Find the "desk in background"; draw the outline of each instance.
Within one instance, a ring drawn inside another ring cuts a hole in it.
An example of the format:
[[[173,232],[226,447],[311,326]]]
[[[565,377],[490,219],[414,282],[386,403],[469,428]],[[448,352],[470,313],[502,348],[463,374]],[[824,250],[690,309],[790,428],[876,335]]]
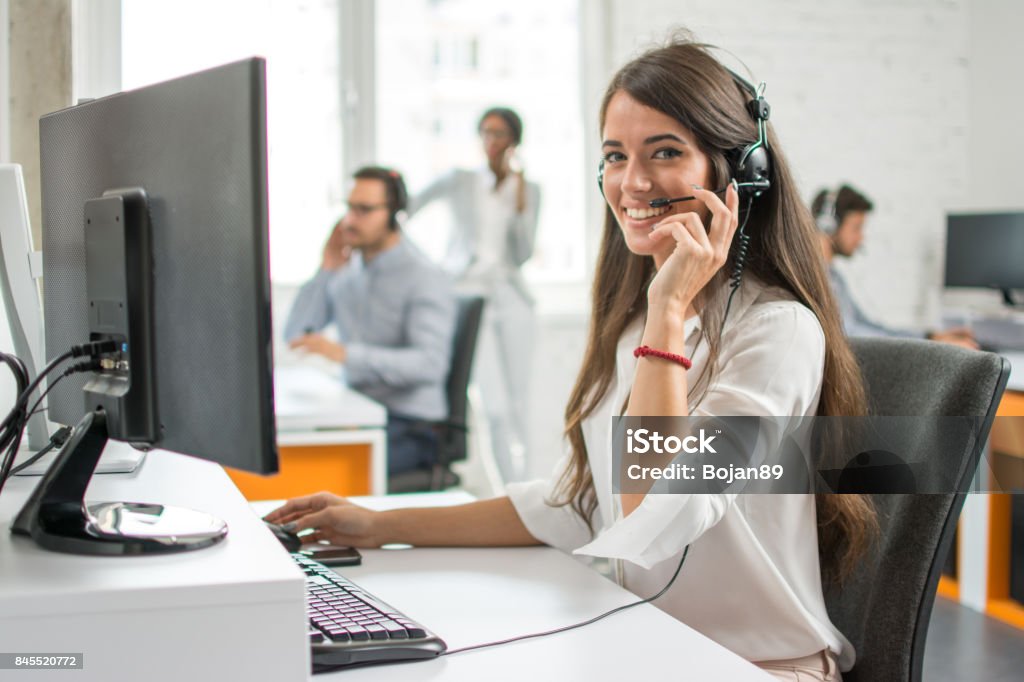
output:
[[[1011,373],[1008,381],[1007,388],[1008,392],[1024,393],[1024,351],[1014,351],[1012,352],[1000,352],[1000,354],[1007,358],[1011,365]]]
[[[1012,521],[1014,494],[969,494],[958,527],[956,554],[956,575],[942,575],[938,594],[1024,630],[1024,602],[1011,596],[1011,572],[1012,538],[1014,533],[1024,533],[1022,528],[1014,529]],[[986,461],[992,469],[981,471],[980,476],[994,476],[1002,489],[1024,489],[1024,351],[999,352],[1011,362],[1011,373],[991,431]]]
[[[344,495],[382,494],[386,492],[386,409],[378,403],[346,386],[339,380],[314,366],[288,366],[275,368],[275,401],[280,459],[280,473],[270,476],[261,476],[232,469],[228,470],[229,475],[248,500],[257,500],[289,498],[325,490]]]

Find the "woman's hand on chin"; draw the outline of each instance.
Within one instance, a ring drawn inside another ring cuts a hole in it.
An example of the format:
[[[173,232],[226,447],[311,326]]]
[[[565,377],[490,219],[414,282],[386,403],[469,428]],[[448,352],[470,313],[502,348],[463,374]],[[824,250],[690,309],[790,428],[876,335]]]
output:
[[[726,262],[730,246],[738,224],[739,197],[734,183],[728,187],[724,203],[714,192],[693,186],[693,193],[712,213],[710,228],[706,230],[700,216],[694,212],[674,214],[657,225],[649,237],[655,242],[674,240],[674,247],[658,266],[658,271],[648,290],[648,306],[653,308],[675,311],[683,315],[699,292]]]

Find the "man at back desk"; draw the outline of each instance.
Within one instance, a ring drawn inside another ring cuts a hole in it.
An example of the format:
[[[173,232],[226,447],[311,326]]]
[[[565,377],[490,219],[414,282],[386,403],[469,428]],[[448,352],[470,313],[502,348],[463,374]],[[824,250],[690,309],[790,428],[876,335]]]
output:
[[[923,338],[976,350],[979,346],[967,328],[955,328],[941,331],[921,332],[888,327],[869,318],[855,301],[845,280],[832,263],[836,257],[851,258],[863,242],[866,216],[873,208],[872,202],[864,195],[848,185],[842,185],[836,190],[820,190],[812,202],[811,209],[820,232],[821,247],[846,334],[852,337],[878,337]]]
[[[321,267],[315,276],[300,289],[286,323],[285,336],[292,348],[318,354],[344,366],[348,385],[383,404],[388,410],[387,438],[389,475],[416,469],[429,469],[437,460],[438,438],[430,423],[447,418],[446,386],[456,317],[455,293],[448,276],[402,236],[397,215],[406,208],[407,196],[404,183],[397,171],[370,166],[355,172],[346,215],[335,225],[324,249]],[[342,342],[335,342],[319,332],[334,322]]]

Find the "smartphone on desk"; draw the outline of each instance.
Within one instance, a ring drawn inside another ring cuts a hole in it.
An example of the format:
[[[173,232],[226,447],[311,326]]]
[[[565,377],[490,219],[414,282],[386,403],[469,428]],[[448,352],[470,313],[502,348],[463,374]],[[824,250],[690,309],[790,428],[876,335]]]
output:
[[[356,548],[349,547],[341,547],[316,544],[300,548],[299,553],[309,558],[319,562],[326,566],[355,566],[361,564],[361,555]]]

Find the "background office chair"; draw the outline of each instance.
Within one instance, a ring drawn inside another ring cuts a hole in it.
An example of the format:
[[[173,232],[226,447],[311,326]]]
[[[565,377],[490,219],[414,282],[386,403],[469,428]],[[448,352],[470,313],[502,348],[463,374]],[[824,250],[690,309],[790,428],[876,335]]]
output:
[[[966,494],[872,495],[880,523],[880,536],[842,586],[826,586],[826,606],[833,621],[854,645],[858,657],[854,669],[842,676],[848,682],[876,680],[917,682],[921,679],[926,636],[943,562],[950,549]],[[1000,356],[927,341],[870,338],[850,340],[866,382],[870,414],[885,416],[970,416],[982,419],[979,437],[958,467],[957,490],[965,490],[973,477],[1009,374],[1009,362]],[[935,462],[946,467],[950,462]]]
[[[458,484],[458,477],[450,470],[451,462],[467,459],[468,409],[468,388],[484,305],[483,297],[460,297],[457,303],[457,315],[449,374],[446,386],[448,402],[448,419],[434,424],[439,443],[439,459],[431,470],[418,470],[405,472],[389,478],[388,491],[394,493],[434,490],[439,490]]]

